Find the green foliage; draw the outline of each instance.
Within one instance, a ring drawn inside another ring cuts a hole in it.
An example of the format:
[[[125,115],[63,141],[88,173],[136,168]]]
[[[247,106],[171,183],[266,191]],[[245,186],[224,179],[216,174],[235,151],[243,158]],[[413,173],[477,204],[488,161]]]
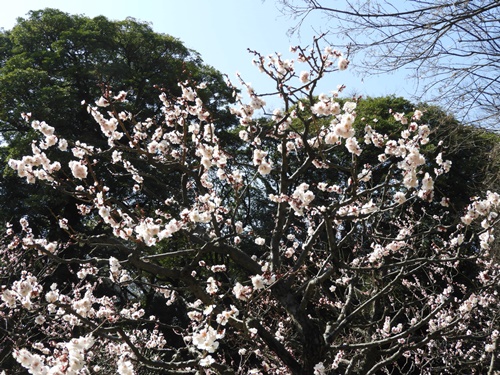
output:
[[[496,133],[461,124],[456,118],[438,107],[423,103],[415,104],[404,98],[393,96],[384,97],[338,98],[341,109],[347,101],[356,101],[356,118],[354,124],[358,134],[363,134],[365,127],[369,126],[379,133],[387,135],[389,139],[397,140],[408,126],[395,119],[395,114],[400,113],[412,116],[417,109],[423,112],[421,123],[428,124],[433,134],[429,143],[423,146],[421,150],[427,160],[434,160],[440,152],[444,160],[450,160],[452,164],[451,170],[437,179],[435,193],[437,202],[448,197],[456,215],[449,218],[456,221],[470,201],[470,197],[483,195],[488,190],[497,191],[499,187],[500,167],[500,157],[499,152],[500,136]],[[343,168],[351,163],[352,159],[346,159],[341,145],[328,150],[328,157],[336,161],[338,169],[325,172],[320,169],[308,172],[308,183],[313,185],[318,181],[326,181],[347,184],[351,171]],[[312,136],[330,125],[326,117],[314,116],[309,110],[301,111],[301,118],[292,120],[291,128],[300,133],[304,132],[307,123],[309,127],[308,132]],[[252,217],[254,221],[267,221],[274,213],[266,208],[266,196],[255,207],[247,207],[248,213],[247,217]],[[377,164],[378,155],[385,151],[376,147],[366,147],[356,161],[359,166]],[[263,144],[267,142],[267,136],[273,132],[275,123],[267,119],[260,119],[255,125],[259,130]],[[374,175],[388,173],[383,162],[372,170]],[[269,157],[274,163],[279,162],[280,154],[276,149]],[[261,195],[262,191],[257,189],[247,192],[255,198]],[[443,208],[438,204],[434,204],[436,213]],[[245,127],[241,127],[233,131],[234,136]],[[271,174],[277,185],[279,176]],[[295,163],[295,158],[291,157],[288,162],[291,164]],[[297,186],[289,186],[290,192]],[[236,155],[238,150],[232,150]],[[363,143],[362,137],[358,142]]]
[[[158,95],[163,91],[169,96],[180,95],[179,81],[206,82],[208,89],[199,94],[220,123],[232,124],[232,117],[226,107],[232,100],[231,91],[226,87],[222,75],[212,67],[204,65],[198,53],[187,48],[177,38],[154,32],[150,25],[131,18],[121,21],[112,21],[102,16],[92,18],[64,13],[55,9],[45,9],[30,12],[27,18],[19,18],[16,26],[12,30],[0,32],[0,135],[4,141],[1,152],[1,165],[5,167],[1,172],[0,188],[2,192],[0,202],[3,208],[0,217],[0,224],[18,217],[18,207],[29,201],[30,213],[41,212],[47,218],[51,216],[47,208],[47,198],[51,203],[64,201],[60,196],[50,199],[51,191],[43,191],[43,200],[37,187],[13,181],[7,163],[9,158],[27,154],[34,136],[30,125],[21,118],[22,113],[31,113],[34,119],[42,119],[57,129],[58,135],[69,140],[106,144],[104,138],[84,105],[78,105],[83,101],[91,103],[109,90],[116,94],[120,91],[127,91],[127,101],[119,110],[126,110],[134,116],[135,122],[159,116]]]
[[[442,176],[437,182],[436,188],[438,194],[450,198],[459,214],[470,201],[470,197],[477,196],[489,190],[494,190],[498,188],[498,178],[500,174],[500,157],[498,153],[498,146],[500,142],[500,137],[497,133],[462,124],[452,115],[438,107],[423,103],[414,104],[403,98],[392,96],[374,98],[370,97],[357,101],[355,128],[361,129],[368,124],[379,133],[386,134],[391,138],[397,139],[406,127],[394,119],[394,113],[413,114],[416,109],[423,112],[422,123],[428,124],[433,134],[431,142],[423,147],[422,151],[427,158],[435,158],[440,151],[443,155],[443,159],[452,161],[450,172]],[[373,161],[376,156],[364,151],[360,158],[360,163],[364,162]]]

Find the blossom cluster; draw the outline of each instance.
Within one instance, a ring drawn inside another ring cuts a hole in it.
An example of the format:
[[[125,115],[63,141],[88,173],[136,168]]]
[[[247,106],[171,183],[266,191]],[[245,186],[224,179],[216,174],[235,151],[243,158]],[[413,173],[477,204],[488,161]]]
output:
[[[10,167],[30,183],[41,181],[70,195],[80,216],[79,220],[56,213],[58,242],[50,232],[33,232],[26,217],[19,220],[20,234],[9,226],[0,264],[5,275],[12,270],[1,290],[1,317],[36,324],[37,338],[20,340],[13,357],[32,374],[100,372],[105,364],[121,375],[135,374],[140,369],[185,373],[219,373],[238,369],[239,373],[302,374],[401,372],[444,366],[459,368],[461,356],[485,370],[497,351],[498,331],[494,308],[498,303],[499,267],[488,257],[495,240],[494,231],[498,219],[499,195],[492,192],[474,199],[454,221],[448,198],[437,187],[453,166],[441,144],[431,149],[432,131],[420,110],[408,114],[390,111],[398,132],[385,134],[372,119],[359,119],[357,99],[342,99],[343,84],[330,94],[315,95],[316,84],[330,71],[343,71],[350,64],[344,55],[330,47],[321,48],[316,40],[313,49],[291,48],[295,58],[287,59],[278,54],[266,58],[255,52],[257,66],[275,82],[284,107],[269,109],[262,95],[242,80],[248,101],[234,88],[233,125],[223,128],[201,99],[205,83],[179,82],[177,98],[161,91],[159,115],[140,121],[121,107],[128,94],[107,92],[87,109],[103,139],[95,144],[61,138],[53,127],[25,116],[41,137],[32,144],[32,154],[9,162]],[[373,353],[374,363],[363,359],[366,352]],[[481,345],[464,337],[481,337]]]

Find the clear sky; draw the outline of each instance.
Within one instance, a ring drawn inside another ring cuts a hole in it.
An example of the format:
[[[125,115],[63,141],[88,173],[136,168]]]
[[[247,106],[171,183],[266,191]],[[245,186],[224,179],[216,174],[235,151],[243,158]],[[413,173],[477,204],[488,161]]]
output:
[[[302,27],[300,36],[288,37],[287,30],[297,22],[281,14],[274,0],[130,0],[114,1],[92,0],[77,1],[59,0],[3,0],[2,9],[0,13],[0,27],[8,30],[14,26],[18,17],[24,17],[27,12],[48,7],[55,8],[71,14],[81,14],[91,17],[103,15],[112,20],[119,20],[130,17],[150,23],[155,31],[171,35],[180,39],[186,46],[199,52],[204,62],[229,75],[235,83],[235,73],[240,72],[245,80],[252,83],[257,92],[263,93],[272,89],[267,79],[251,63],[252,57],[247,51],[247,47],[256,50],[265,55],[276,52],[282,52],[286,57],[290,45],[309,45],[313,37],[326,21],[319,15],[309,18],[307,23]],[[394,94],[409,97],[410,89],[405,89],[404,75],[373,78],[362,80],[351,72],[338,72],[328,79],[329,87],[324,89],[325,93],[335,89],[339,83],[347,86],[346,92],[373,96]]]

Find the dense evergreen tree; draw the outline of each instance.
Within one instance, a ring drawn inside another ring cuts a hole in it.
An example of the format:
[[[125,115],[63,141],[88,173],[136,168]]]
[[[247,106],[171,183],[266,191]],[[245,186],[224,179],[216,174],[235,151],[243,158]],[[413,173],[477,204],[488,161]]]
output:
[[[207,88],[200,91],[200,96],[219,122],[231,125],[231,117],[225,107],[231,100],[231,93],[225,84],[222,75],[213,68],[204,64],[199,54],[183,45],[181,41],[171,36],[154,32],[150,25],[130,18],[122,21],[112,21],[102,16],[92,18],[76,15],[70,15],[54,9],[31,11],[26,18],[19,18],[14,29],[0,32],[0,134],[4,141],[0,151],[1,165],[6,166],[9,158],[25,154],[35,136],[34,130],[22,119],[22,113],[30,113],[35,118],[39,118],[58,129],[60,136],[85,142],[100,140],[101,145],[106,141],[81,102],[91,103],[111,90],[116,93],[123,91],[127,92],[127,101],[122,109],[128,111],[137,122],[160,115],[158,96],[162,91],[171,97],[181,94],[178,82],[187,80],[191,82],[207,84]],[[2,169],[0,184],[1,224],[23,214],[29,214],[46,223],[52,216],[48,208],[67,204],[67,200],[38,184],[30,185],[17,181],[7,169]]]

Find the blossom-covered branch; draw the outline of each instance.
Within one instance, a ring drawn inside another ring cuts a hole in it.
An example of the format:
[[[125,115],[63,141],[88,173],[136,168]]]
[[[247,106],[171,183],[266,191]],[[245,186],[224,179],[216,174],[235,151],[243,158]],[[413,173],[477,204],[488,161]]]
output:
[[[30,183],[43,182],[74,198],[81,220],[73,223],[60,212],[55,213],[64,237],[47,239],[43,233],[33,233],[27,217],[21,219],[19,231],[9,228],[2,250],[1,316],[15,348],[14,358],[32,374],[102,372],[109,365],[119,374],[132,374],[144,368],[161,373],[364,374],[387,372],[487,371],[495,366],[498,334],[498,267],[490,258],[500,196],[494,192],[475,198],[459,218],[449,208],[449,200],[434,187],[453,166],[441,146],[429,147],[433,130],[422,121],[423,111],[392,114],[399,128],[388,135],[377,130],[376,119],[359,119],[356,114],[357,100],[341,98],[343,84],[329,94],[314,92],[328,72],[339,79],[349,60],[339,51],[322,47],[320,38],[310,48],[292,47],[292,58],[254,53],[256,66],[276,83],[277,93],[284,103],[280,108],[268,109],[263,96],[245,81],[241,92],[231,83],[237,104],[230,109],[237,120],[231,128],[221,128],[199,95],[207,88],[202,82],[179,82],[180,97],[160,93],[161,116],[140,121],[122,107],[128,95],[108,92],[87,108],[105,138],[107,147],[59,137],[56,128],[25,116],[41,137],[32,144],[32,154],[9,162],[10,167]],[[32,327],[23,334],[20,324]]]

